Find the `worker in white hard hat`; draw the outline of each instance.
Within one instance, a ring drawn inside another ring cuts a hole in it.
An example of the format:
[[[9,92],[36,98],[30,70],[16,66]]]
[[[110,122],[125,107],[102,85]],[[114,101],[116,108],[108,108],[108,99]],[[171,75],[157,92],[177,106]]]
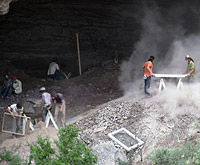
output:
[[[41,87],[40,90],[40,91],[42,94],[41,111],[42,109],[42,121],[45,122],[46,116],[48,112],[48,110],[50,110],[52,105],[52,101],[51,94],[47,92],[46,93],[46,88],[45,87]]]
[[[188,78],[188,83],[190,84],[194,82],[195,72],[195,66],[194,61],[191,57],[190,55],[186,55],[185,58],[186,61],[188,61],[187,71],[186,71]]]

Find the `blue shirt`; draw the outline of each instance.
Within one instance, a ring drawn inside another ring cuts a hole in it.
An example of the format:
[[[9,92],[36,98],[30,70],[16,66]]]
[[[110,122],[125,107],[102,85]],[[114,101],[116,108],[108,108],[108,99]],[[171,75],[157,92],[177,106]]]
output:
[[[56,99],[55,97],[52,97],[52,100],[56,100],[56,103],[62,103],[62,100],[65,100],[64,96],[62,95],[64,94],[59,93],[55,94],[57,95]]]

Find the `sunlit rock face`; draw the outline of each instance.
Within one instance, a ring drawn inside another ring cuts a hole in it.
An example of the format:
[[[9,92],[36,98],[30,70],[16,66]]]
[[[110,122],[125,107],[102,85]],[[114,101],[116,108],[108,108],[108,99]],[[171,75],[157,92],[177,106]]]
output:
[[[0,15],[3,15],[8,13],[9,12],[9,8],[10,2],[13,0],[1,0],[0,3]]]
[[[0,0],[0,15],[4,15],[8,13],[9,12],[10,4],[12,1],[14,2],[18,0]]]
[[[98,0],[97,1],[91,0],[83,1],[85,0],[21,0],[14,3],[9,1],[4,0],[1,4],[6,4],[11,7],[0,11],[5,14],[0,16],[0,53],[1,57],[13,63],[14,65],[35,76],[40,74],[45,75],[47,71],[48,65],[51,61],[52,57],[57,56],[61,65],[63,65],[64,70],[74,73],[73,75],[78,74],[77,46],[76,33],[78,33],[79,37],[80,51],[82,70],[84,72],[91,68],[100,64],[104,61],[114,60],[115,57],[122,58],[130,56],[134,48],[134,44],[139,38],[141,29],[136,17],[140,17],[140,15],[136,13],[141,7],[140,0],[128,0],[124,2],[117,0],[104,1]]]

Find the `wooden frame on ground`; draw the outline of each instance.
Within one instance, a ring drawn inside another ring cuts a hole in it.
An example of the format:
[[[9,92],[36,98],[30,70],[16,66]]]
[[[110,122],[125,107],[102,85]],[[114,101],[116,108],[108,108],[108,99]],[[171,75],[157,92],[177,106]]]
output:
[[[13,115],[13,116],[9,113],[4,113],[3,115],[2,128],[2,132],[18,135],[23,136],[28,134],[30,126],[30,120],[31,118],[29,117],[17,115]],[[17,124],[19,124],[15,121],[20,119],[21,117],[20,124],[21,122],[20,126],[18,126],[21,128],[19,132],[16,132],[16,128],[13,129],[13,123],[15,127],[18,127]]]
[[[108,135],[112,140],[116,142],[120,145],[125,149],[128,151],[130,151],[139,147],[143,145],[144,143],[143,141],[138,138],[133,134],[131,132],[124,128],[122,128],[120,129],[108,134]],[[117,138],[116,137],[117,134],[121,134],[119,133],[123,134],[127,134],[129,138],[133,138],[131,139],[136,143],[130,146],[128,146]]]

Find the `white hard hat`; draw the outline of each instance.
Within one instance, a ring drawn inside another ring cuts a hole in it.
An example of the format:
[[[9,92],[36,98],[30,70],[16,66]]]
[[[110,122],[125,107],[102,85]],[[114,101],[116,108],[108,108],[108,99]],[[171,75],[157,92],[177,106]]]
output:
[[[186,55],[185,58],[186,59],[192,58],[189,56],[191,55]]]
[[[45,87],[41,87],[40,90],[41,91],[45,91],[46,90]]]

